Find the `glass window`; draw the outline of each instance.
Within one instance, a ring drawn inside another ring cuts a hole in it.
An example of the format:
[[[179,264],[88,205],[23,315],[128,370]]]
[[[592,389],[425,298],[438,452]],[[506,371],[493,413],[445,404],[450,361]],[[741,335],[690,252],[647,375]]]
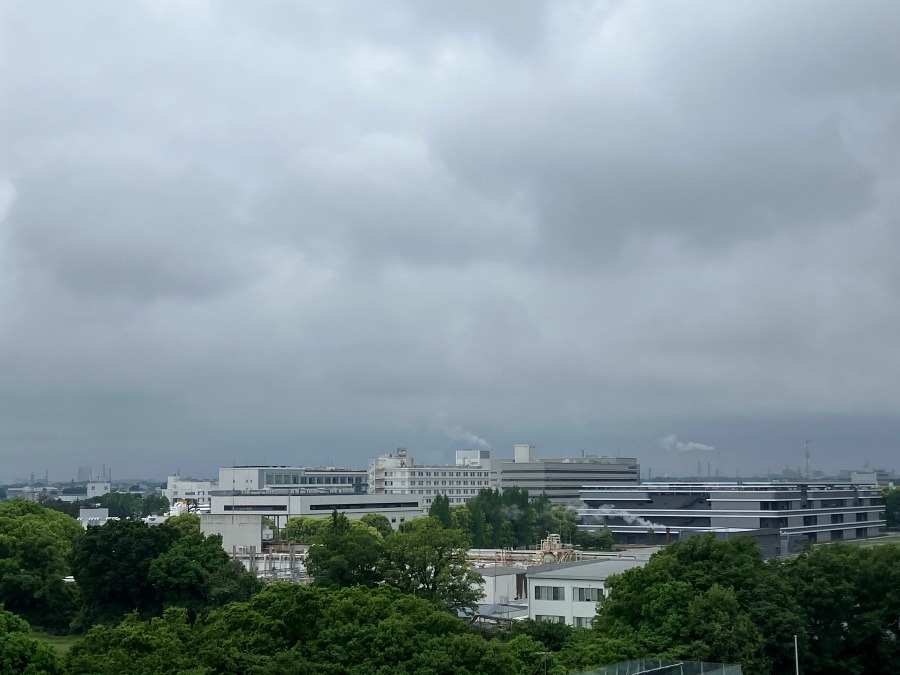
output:
[[[575,588],[575,600],[583,602],[599,602],[604,596],[603,589],[597,588]]]
[[[534,588],[534,598],[537,600],[547,600],[560,601],[565,599],[564,587],[556,586],[552,586],[536,585]]]

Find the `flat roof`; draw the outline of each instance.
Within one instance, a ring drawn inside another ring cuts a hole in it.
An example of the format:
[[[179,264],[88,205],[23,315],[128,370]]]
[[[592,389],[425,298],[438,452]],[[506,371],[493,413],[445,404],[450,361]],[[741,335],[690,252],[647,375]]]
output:
[[[612,575],[621,573],[629,569],[646,566],[648,560],[631,560],[615,559],[613,560],[599,560],[552,564],[529,567],[527,573],[529,578],[546,579],[556,579],[561,578],[583,580],[603,580]]]

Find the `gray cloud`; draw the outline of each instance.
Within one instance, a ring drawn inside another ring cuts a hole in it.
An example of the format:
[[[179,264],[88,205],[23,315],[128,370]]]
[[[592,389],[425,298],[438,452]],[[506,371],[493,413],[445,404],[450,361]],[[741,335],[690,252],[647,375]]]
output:
[[[400,444],[421,460],[449,460],[448,450],[484,437],[504,457],[515,442],[534,441],[547,456],[588,452],[634,454],[660,472],[680,470],[677,456],[653,441],[672,432],[723,449],[746,471],[776,467],[810,436],[823,466],[841,467],[848,454],[890,464],[900,396],[898,232],[900,47],[891,32],[898,10],[886,4],[682,3],[676,6],[577,1],[490,6],[407,3],[305,5],[277,3],[250,11],[244,3],[131,3],[120,6],[5,3],[0,11],[0,295],[0,459],[67,477],[79,462],[117,464],[124,472],[209,471],[222,462],[263,460],[357,464]]]

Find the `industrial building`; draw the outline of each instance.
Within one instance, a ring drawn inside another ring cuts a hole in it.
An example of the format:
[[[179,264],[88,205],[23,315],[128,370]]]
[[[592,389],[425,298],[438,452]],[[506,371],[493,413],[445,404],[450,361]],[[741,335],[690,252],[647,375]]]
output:
[[[714,532],[718,534],[757,534],[767,531],[777,532],[778,542],[773,551],[776,556],[799,552],[811,543],[853,539],[877,535],[885,530],[883,494],[877,485],[833,482],[749,482],[745,483],[646,483],[636,486],[589,486],[581,490],[583,528],[590,529],[605,525],[611,529],[619,542],[629,544],[658,543],[662,536],[668,541],[686,538],[699,533]]]
[[[491,466],[492,486],[501,490],[511,487],[525,488],[533,500],[545,492],[553,503],[573,505],[580,505],[580,491],[587,485],[596,486],[629,484],[638,485],[640,475],[640,468],[636,458],[586,456],[577,458],[541,459],[534,445],[528,444],[515,445],[513,460],[495,460]]]

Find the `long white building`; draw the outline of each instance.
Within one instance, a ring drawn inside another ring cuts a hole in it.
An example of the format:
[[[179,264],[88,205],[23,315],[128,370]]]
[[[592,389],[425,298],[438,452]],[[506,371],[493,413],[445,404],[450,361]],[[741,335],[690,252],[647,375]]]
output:
[[[219,469],[218,489],[230,491],[255,491],[288,490],[292,489],[307,490],[318,489],[329,492],[342,491],[359,494],[367,493],[368,473],[365,469],[351,469],[335,467],[322,467],[316,468],[293,466],[252,465],[225,467]]]
[[[877,485],[831,482],[749,482],[745,483],[646,483],[636,486],[591,486],[581,490],[583,527],[609,526],[620,543],[647,543],[650,536],[657,544],[661,536],[673,540],[705,532],[729,532],[736,533],[766,530],[775,530],[780,538],[775,555],[796,553],[810,543],[861,538],[879,534],[885,527],[883,494]]]

